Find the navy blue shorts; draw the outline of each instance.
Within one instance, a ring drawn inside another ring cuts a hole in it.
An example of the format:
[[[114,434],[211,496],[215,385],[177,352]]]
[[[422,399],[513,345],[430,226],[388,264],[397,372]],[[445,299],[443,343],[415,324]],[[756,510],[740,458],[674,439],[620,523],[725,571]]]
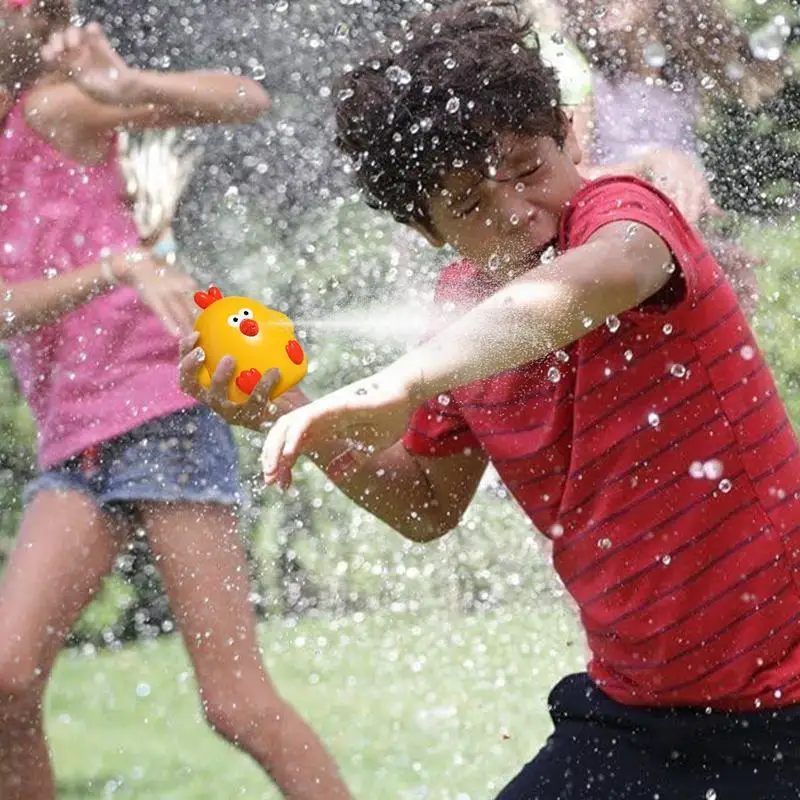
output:
[[[600,691],[585,673],[565,677],[550,693],[549,704],[554,730],[543,749],[498,796],[496,800],[798,800],[800,796],[800,705],[777,710],[742,713],[707,712],[698,708],[666,709],[640,708],[619,704]]]
[[[109,510],[143,501],[237,504],[240,498],[238,457],[231,431],[226,423],[205,407],[194,407],[146,422],[134,430],[43,472],[28,485],[25,492],[26,504],[35,493],[44,490],[77,491],[87,495],[101,508]]]

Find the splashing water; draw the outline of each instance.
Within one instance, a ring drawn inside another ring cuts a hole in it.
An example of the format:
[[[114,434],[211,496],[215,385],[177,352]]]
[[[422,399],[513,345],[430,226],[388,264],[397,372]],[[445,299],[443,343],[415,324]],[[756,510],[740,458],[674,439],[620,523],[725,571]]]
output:
[[[322,318],[295,320],[297,328],[318,331],[327,331],[335,333],[348,334],[354,337],[367,338],[374,342],[410,345],[419,342],[429,328],[434,318],[429,308],[419,303],[377,305],[361,309],[354,309]]]

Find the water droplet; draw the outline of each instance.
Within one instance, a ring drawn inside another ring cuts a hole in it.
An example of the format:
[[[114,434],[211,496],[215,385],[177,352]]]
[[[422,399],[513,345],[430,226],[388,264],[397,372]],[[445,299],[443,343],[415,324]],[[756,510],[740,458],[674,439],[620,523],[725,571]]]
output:
[[[753,359],[755,355],[754,348],[749,345],[744,345],[740,351],[740,355],[744,360],[748,361]]]
[[[460,102],[459,98],[455,97],[451,97],[447,102],[446,107],[447,112],[452,114],[458,112],[460,106]]]
[[[749,38],[749,47],[755,58],[764,61],[776,61],[781,58],[785,47],[786,38],[784,34],[783,26],[778,25],[774,19],[752,33]]]
[[[717,795],[716,791],[712,788],[706,791],[705,796],[705,800],[717,800],[718,795]]]
[[[350,28],[348,24],[344,22],[340,22],[336,27],[334,31],[334,35],[336,39],[341,40],[346,40],[349,36]]]
[[[390,45],[390,49],[392,53],[398,54],[403,51],[403,43],[398,40],[394,40]]]
[[[280,0],[275,4],[274,10],[278,13],[283,13],[287,11],[289,5],[288,0]]]
[[[710,480],[718,480],[724,474],[724,464],[718,459],[710,459],[703,464],[703,473],[706,478]]]
[[[424,132],[429,131],[432,127],[432,119],[428,117],[421,119],[420,123],[420,129]]]
[[[350,88],[347,88],[340,91],[338,95],[338,100],[343,101],[352,98],[354,95],[354,90]]]
[[[657,427],[660,423],[660,418],[658,414],[654,412],[650,412],[647,417],[648,424],[652,427]]]
[[[733,81],[737,81],[744,77],[745,71],[744,66],[736,62],[732,62],[726,65],[725,70],[726,76]]]
[[[630,241],[635,235],[638,230],[638,225],[635,223],[631,223],[626,229],[624,236],[624,241]]]
[[[608,329],[611,333],[615,333],[620,327],[621,323],[618,317],[611,315],[606,318],[606,325]]]
[[[715,87],[717,82],[712,76],[708,75],[704,75],[701,79],[700,84],[702,88],[706,90],[710,90]]]
[[[145,683],[139,683],[136,688],[136,695],[141,698],[149,696],[151,692],[151,688],[149,684]]]
[[[453,70],[456,66],[456,60],[451,57],[449,57],[444,60],[444,66],[449,70]]]
[[[732,483],[729,479],[725,478],[719,482],[718,488],[721,492],[726,493],[730,492],[732,488]]]
[[[601,549],[609,549],[612,547],[612,543],[611,539],[607,538],[603,538],[599,540],[598,545]]]
[[[560,538],[564,533],[564,527],[560,524],[556,523],[551,526],[549,533],[552,538]]]
[[[569,360],[569,354],[565,351],[559,350],[555,352],[555,357],[558,362],[563,363],[567,363]]]
[[[251,76],[254,80],[258,81],[262,81],[266,76],[266,70],[263,64],[257,64],[252,67]]]
[[[632,361],[634,357],[633,352],[629,349],[624,352],[624,358],[627,362],[631,362]]]
[[[670,368],[670,373],[673,377],[680,378],[686,377],[687,370],[685,366],[681,364],[675,363]]]
[[[588,329],[589,328],[593,325],[593,321],[592,319],[588,317],[584,317],[583,320],[583,326]]]
[[[496,271],[500,268],[501,264],[501,259],[498,254],[494,254],[489,258],[487,266],[490,271]]]
[[[667,52],[665,46],[659,42],[651,42],[643,49],[643,59],[647,65],[655,69],[660,69],[666,64],[667,58]]]
[[[450,396],[446,394],[442,394],[437,397],[437,402],[442,406],[446,407],[450,404],[451,400]]]
[[[663,327],[662,330],[665,335],[670,335],[673,331],[673,327],[670,323],[666,323]]]
[[[690,476],[696,479],[701,479],[705,477],[704,466],[702,462],[698,461],[695,461],[690,464],[689,468],[689,472]]]
[[[669,565],[671,562],[671,557],[669,554],[665,554],[665,555],[661,557],[661,563],[665,565]]]
[[[555,260],[556,254],[556,248],[552,245],[544,251],[540,257],[540,264],[546,264],[551,263]]]
[[[399,85],[406,85],[411,82],[411,74],[397,65],[393,65],[388,67],[385,74],[388,80]]]

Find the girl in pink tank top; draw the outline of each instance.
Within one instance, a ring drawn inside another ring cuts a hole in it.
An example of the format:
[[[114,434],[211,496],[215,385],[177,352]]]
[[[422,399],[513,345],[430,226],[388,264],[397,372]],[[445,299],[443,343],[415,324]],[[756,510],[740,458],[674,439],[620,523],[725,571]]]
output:
[[[248,599],[247,567],[236,531],[238,475],[235,445],[225,423],[177,389],[178,336],[191,330],[193,281],[140,246],[132,215],[124,200],[115,147],[115,130],[248,122],[262,114],[269,100],[256,82],[220,72],[160,73],[131,70],[113,50],[98,26],[71,29],[69,0],[0,0],[0,85],[8,88],[0,143],[0,328],[24,394],[38,422],[40,475],[29,488],[21,530],[0,582],[0,796],[5,800],[53,799],[54,786],[43,729],[42,696],[63,637],[97,591],[134,524],[145,527],[200,684],[205,714],[216,730],[251,755],[287,796],[331,799],[349,796],[330,757],[311,729],[274,691],[264,671],[256,644],[255,617]]]

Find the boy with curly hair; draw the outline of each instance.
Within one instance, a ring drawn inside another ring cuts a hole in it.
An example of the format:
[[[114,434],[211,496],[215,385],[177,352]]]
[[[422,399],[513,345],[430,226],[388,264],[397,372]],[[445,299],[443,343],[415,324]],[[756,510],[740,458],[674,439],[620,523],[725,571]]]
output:
[[[533,524],[552,541],[555,567],[579,608],[592,654],[586,673],[565,677],[552,691],[549,702],[555,730],[544,748],[499,795],[502,800],[689,800],[794,800],[800,795],[800,455],[790,422],[734,291],[698,235],[665,196],[637,178],[619,175],[585,183],[576,169],[582,154],[560,104],[559,88],[514,2],[472,2],[414,20],[344,74],[334,89],[339,147],[352,159],[354,175],[368,202],[424,235],[435,246],[450,244],[463,258],[442,271],[436,293],[440,319],[429,340],[376,374],[311,403],[295,394],[291,411],[275,421],[263,398],[275,376],[267,376],[258,400],[235,413],[255,428],[272,422],[263,454],[267,481],[286,486],[299,454],[309,454],[352,499],[412,540],[429,542],[458,524],[490,461]],[[231,365],[222,366],[212,392],[202,393],[193,382],[198,353],[192,352],[182,364],[186,388],[229,417],[222,390]]]

